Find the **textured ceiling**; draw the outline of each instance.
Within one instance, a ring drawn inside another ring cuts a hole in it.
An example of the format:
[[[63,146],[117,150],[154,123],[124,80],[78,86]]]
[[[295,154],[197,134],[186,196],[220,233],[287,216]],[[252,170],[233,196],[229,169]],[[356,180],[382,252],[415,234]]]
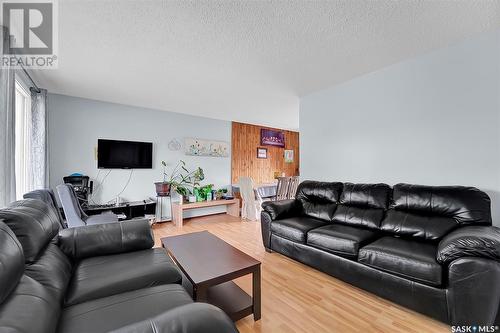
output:
[[[60,43],[59,70],[34,72],[35,79],[51,92],[220,119],[241,121],[294,129],[298,128],[299,97],[306,94],[463,39],[474,34],[500,27],[500,1],[421,0],[403,1],[368,1],[356,0],[334,1],[81,1],[59,0],[59,33]]]

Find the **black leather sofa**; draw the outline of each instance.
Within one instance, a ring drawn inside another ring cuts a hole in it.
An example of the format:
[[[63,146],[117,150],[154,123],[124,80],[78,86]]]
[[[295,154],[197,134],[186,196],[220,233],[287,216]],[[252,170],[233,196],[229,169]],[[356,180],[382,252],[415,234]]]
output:
[[[162,248],[152,248],[154,243],[149,223],[134,221],[89,226],[60,230],[60,220],[53,208],[38,200],[28,199],[13,203],[7,208],[0,210],[0,332],[16,333],[91,332],[169,333],[186,332],[238,332],[233,323],[221,310],[208,304],[194,303],[189,295],[181,286],[181,274]]]
[[[306,181],[300,184],[294,200],[289,200],[263,203],[261,218],[263,242],[266,250],[278,252],[347,282],[407,307],[452,325],[498,325],[498,312],[500,300],[500,229],[491,226],[490,200],[487,194],[475,188],[456,186],[429,186],[398,184],[392,188],[385,184],[360,184]]]

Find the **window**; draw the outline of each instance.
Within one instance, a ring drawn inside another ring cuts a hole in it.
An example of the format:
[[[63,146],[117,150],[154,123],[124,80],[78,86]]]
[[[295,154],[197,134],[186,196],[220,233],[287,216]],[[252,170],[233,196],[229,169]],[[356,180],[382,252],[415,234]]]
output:
[[[22,82],[16,79],[15,90],[15,163],[16,185],[16,199],[22,199],[23,194],[30,191],[29,177],[28,172],[29,172],[30,146],[29,134],[31,121],[31,98],[29,90]]]

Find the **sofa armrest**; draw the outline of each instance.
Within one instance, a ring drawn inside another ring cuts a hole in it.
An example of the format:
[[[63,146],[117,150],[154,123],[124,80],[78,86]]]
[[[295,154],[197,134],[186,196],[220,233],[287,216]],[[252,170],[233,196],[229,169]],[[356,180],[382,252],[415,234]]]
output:
[[[448,264],[454,260],[463,257],[478,257],[500,261],[500,228],[489,226],[468,226],[456,230],[445,236],[439,243],[437,255],[437,261],[442,264]]]
[[[262,205],[263,210],[268,213],[272,220],[276,220],[300,214],[299,213],[299,205],[296,200],[292,199],[293,200],[269,201],[263,202]]]
[[[157,316],[153,318],[129,325],[113,331],[111,333],[183,333],[187,332],[192,333],[237,333],[238,331],[234,324],[224,312],[214,306],[204,303],[193,303],[178,307]]]
[[[59,232],[58,241],[58,245],[63,252],[70,258],[77,260],[89,257],[129,252],[153,248],[154,240],[149,222],[145,220],[140,221],[130,220],[128,221],[84,226],[73,228],[64,229]]]
[[[464,326],[483,325],[487,326],[500,324],[497,317],[498,307],[500,300],[500,285],[498,282],[500,279],[500,263],[489,259],[474,257],[463,257],[450,262],[448,268],[448,281],[446,297],[448,303],[449,321],[452,326]]]

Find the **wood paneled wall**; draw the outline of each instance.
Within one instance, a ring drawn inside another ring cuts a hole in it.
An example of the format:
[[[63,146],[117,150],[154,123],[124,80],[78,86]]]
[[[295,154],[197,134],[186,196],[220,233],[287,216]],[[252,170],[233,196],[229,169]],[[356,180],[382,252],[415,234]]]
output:
[[[274,172],[285,172],[285,176],[290,176],[299,175],[299,133],[294,131],[282,130],[285,134],[285,148],[281,148],[272,146],[260,146],[260,132],[262,128],[268,128],[270,127],[259,126],[235,122],[232,122],[232,149],[231,153],[232,165],[231,178],[233,184],[237,183],[240,176],[248,176],[254,179],[254,183],[266,183],[274,181]],[[284,163],[284,149],[290,149],[294,151],[294,159],[293,163]],[[257,147],[267,148],[267,159],[261,159],[257,158]]]

